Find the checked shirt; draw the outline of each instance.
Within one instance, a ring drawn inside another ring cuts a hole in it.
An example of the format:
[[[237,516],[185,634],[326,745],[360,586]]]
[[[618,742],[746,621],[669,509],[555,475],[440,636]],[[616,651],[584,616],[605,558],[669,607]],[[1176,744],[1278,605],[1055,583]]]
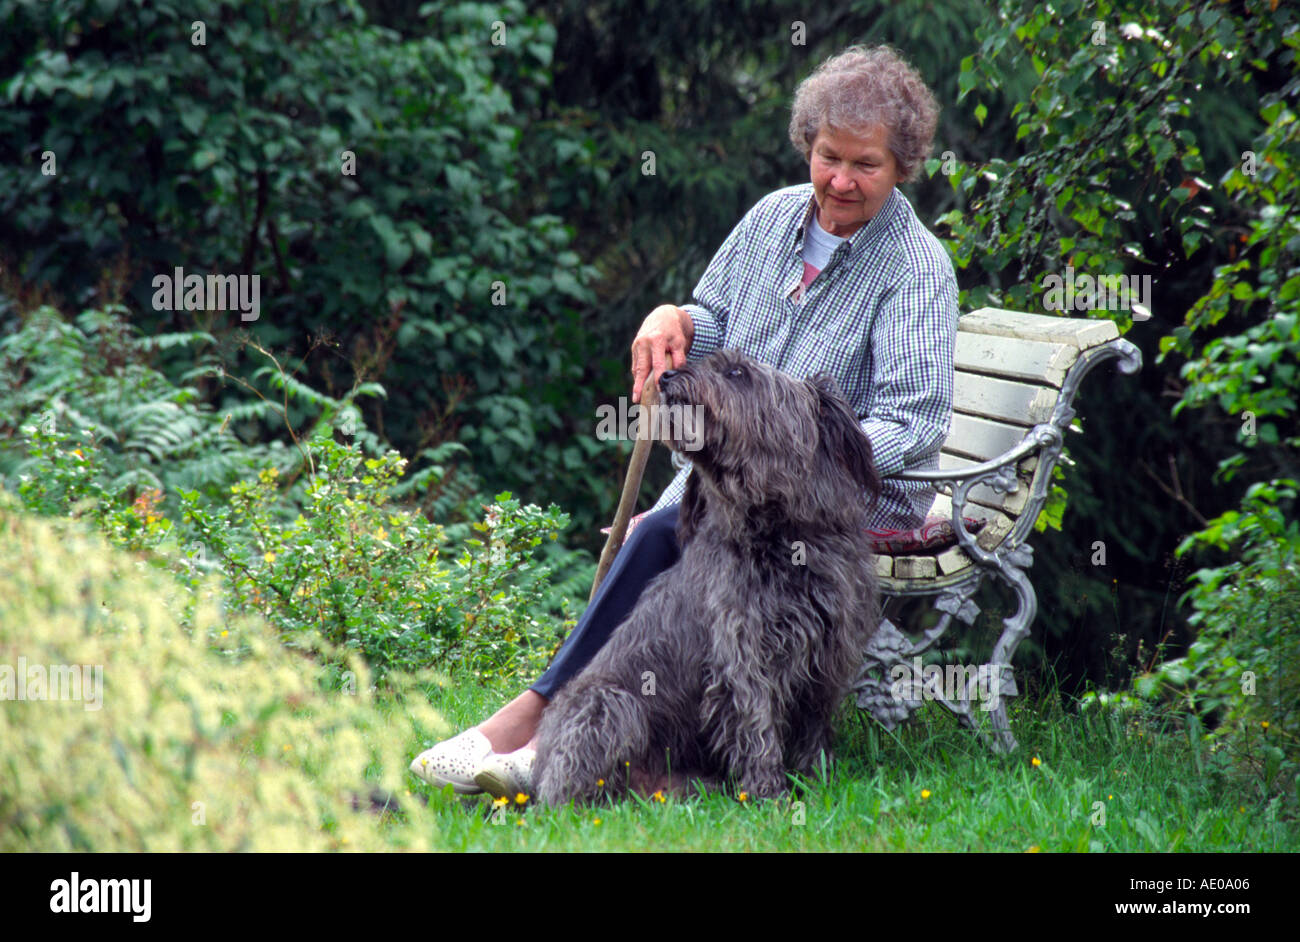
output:
[[[935,491],[924,484],[887,479],[902,469],[934,469],[951,421],[958,308],[956,279],[950,259],[939,241],[920,223],[909,201],[895,188],[876,215],[837,248],[798,302],[798,288],[803,276],[803,239],[816,205],[811,182],[778,190],[762,198],[728,235],[693,292],[693,302],[683,305],[695,325],[688,360],[698,360],[721,348],[733,348],[800,379],[825,371],[835,378],[868,435],[885,488],[869,526],[903,529],[919,526],[931,506]],[[681,501],[690,465],[679,471],[652,510]]]

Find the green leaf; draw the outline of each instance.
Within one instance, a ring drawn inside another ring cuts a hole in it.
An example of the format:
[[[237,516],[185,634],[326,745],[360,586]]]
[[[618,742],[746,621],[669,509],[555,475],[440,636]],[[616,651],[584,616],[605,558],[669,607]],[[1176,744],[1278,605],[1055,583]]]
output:
[[[197,107],[189,106],[179,110],[179,119],[183,127],[192,134],[198,137],[201,133],[206,119],[206,113]]]
[[[191,162],[191,168],[197,172],[201,172],[207,169],[217,162],[222,157],[218,151],[207,148],[202,148],[194,153]]]
[[[388,266],[393,270],[400,269],[410,257],[412,253],[411,247],[396,228],[392,220],[387,215],[377,214],[369,218],[371,227],[379,237],[383,245]]]

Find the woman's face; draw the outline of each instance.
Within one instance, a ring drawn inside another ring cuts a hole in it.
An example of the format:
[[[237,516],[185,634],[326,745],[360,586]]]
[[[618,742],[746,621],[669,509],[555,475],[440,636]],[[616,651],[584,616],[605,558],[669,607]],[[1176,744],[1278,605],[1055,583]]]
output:
[[[823,126],[814,140],[810,155],[811,177],[819,210],[818,222],[825,231],[839,237],[849,237],[878,212],[899,179],[897,163],[888,146],[888,131],[883,125],[874,125],[857,133]]]

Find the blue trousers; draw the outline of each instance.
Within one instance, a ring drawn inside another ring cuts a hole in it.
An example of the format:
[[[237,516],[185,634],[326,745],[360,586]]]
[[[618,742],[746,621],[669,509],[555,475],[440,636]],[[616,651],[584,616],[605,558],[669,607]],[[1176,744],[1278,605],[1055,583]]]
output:
[[[679,560],[680,552],[675,531],[680,505],[673,504],[644,517],[619,551],[594,597],[544,674],[530,689],[550,700],[563,685],[586,666],[632,610],[649,582]]]

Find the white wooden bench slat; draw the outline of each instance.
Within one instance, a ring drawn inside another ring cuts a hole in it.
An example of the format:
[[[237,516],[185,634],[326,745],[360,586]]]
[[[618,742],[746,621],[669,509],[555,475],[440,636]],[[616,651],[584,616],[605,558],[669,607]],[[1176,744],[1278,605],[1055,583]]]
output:
[[[958,371],[985,373],[1042,383],[1059,388],[1069,368],[1077,358],[1078,350],[1071,344],[1051,343],[959,330],[956,340],[955,364]]]
[[[952,546],[936,557],[936,563],[940,573],[945,576],[959,572],[969,567],[973,564],[966,552],[959,546]]]
[[[954,411],[949,436],[942,447],[943,451],[982,461],[999,456],[1019,443],[1029,431],[1027,426],[1009,424]]]
[[[976,538],[977,545],[987,551],[994,550],[1012,530],[1015,524],[1014,520],[1004,514],[999,514],[982,529]]]
[[[949,495],[942,493],[937,493],[928,515],[941,517],[950,520],[952,515],[952,501]],[[970,505],[968,500],[968,505],[964,509],[964,516],[974,519],[986,521],[998,516],[998,510],[979,505]]]
[[[1080,351],[1119,338],[1118,328],[1113,321],[1031,314],[994,308],[981,308],[959,318],[958,330],[1046,342],[1068,344]]]
[[[966,413],[1030,426],[1049,421],[1058,398],[1058,390],[1046,386],[1029,384],[959,371],[955,377],[954,408]]]
[[[894,578],[903,579],[932,578],[937,575],[937,564],[934,556],[900,556],[894,558],[894,565],[893,572]]]

